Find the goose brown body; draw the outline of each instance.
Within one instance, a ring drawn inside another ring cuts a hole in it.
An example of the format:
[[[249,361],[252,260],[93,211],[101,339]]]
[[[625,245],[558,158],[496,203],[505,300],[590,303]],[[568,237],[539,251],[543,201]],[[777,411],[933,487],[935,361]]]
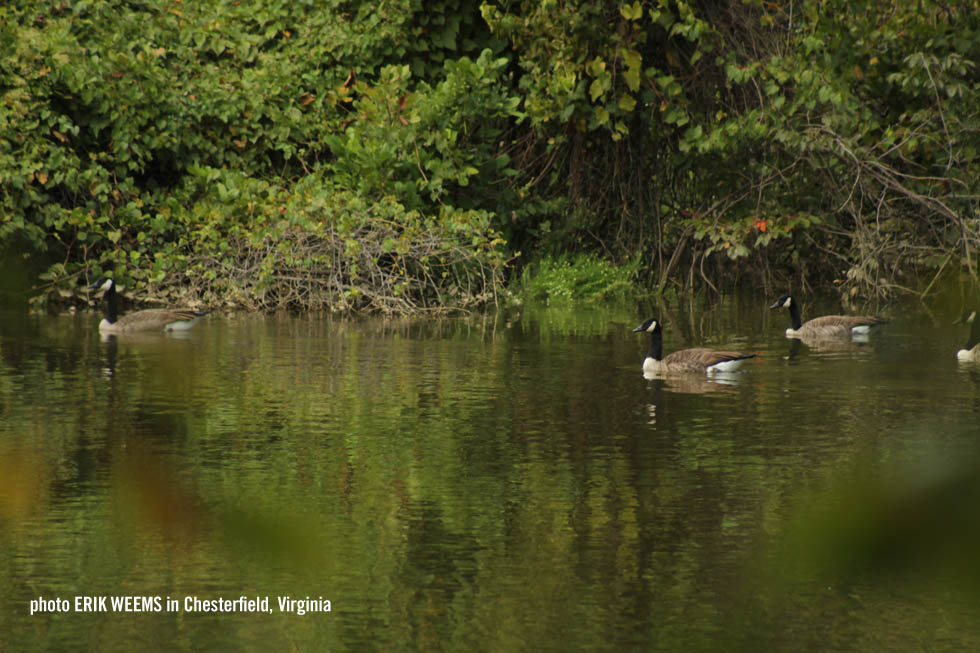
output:
[[[649,332],[651,336],[651,344],[642,366],[643,373],[656,375],[661,374],[691,373],[708,374],[734,371],[755,354],[744,354],[739,352],[721,351],[704,348],[693,348],[676,351],[666,356],[662,356],[662,326],[656,319],[650,318],[632,331],[635,332]]]
[[[884,319],[868,315],[856,316],[830,315],[814,318],[806,322],[802,322],[798,306],[795,299],[789,295],[784,295],[770,306],[771,310],[783,307],[788,309],[791,319],[791,327],[786,330],[786,336],[793,337],[818,339],[837,338],[845,338],[857,333],[866,333],[874,327],[888,322]]]
[[[211,311],[198,311],[190,309],[148,309],[127,314],[119,317],[118,313],[116,287],[113,279],[98,279],[91,287],[100,289],[104,292],[105,308],[104,318],[98,326],[101,333],[127,333],[136,332],[185,330],[191,328],[198,319]]]
[[[655,373],[710,373],[714,371],[722,371],[715,369],[719,364],[741,362],[754,356],[735,352],[713,350],[704,348],[690,348],[671,353],[659,361],[650,357],[645,358],[643,367],[644,371]],[[728,372],[739,366],[730,366]]]

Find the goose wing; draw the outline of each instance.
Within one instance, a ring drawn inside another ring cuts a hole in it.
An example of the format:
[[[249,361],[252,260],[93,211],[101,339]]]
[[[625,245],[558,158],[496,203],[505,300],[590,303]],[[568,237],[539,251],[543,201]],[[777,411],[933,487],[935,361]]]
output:
[[[754,354],[743,354],[739,352],[721,351],[704,348],[692,348],[671,353],[663,359],[663,363],[670,369],[686,370],[703,372],[712,366],[720,363],[741,360],[754,357]]]
[[[180,321],[191,321],[208,313],[210,311],[197,311],[189,309],[148,309],[127,314],[119,318],[116,324],[119,329],[132,330],[153,330],[162,329],[169,324]]]
[[[809,320],[806,324],[815,327],[838,327],[850,329],[856,326],[873,326],[887,323],[888,321],[874,316],[852,316],[828,315]]]

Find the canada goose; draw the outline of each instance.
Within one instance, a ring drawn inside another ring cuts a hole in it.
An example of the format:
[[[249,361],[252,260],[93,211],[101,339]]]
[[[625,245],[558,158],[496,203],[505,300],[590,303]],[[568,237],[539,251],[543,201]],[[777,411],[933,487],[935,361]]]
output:
[[[693,348],[676,351],[663,358],[662,353],[662,326],[658,320],[652,318],[645,321],[632,332],[648,332],[652,335],[650,348],[643,362],[643,373],[648,374],[691,373],[705,373],[730,372],[739,368],[746,359],[753,358],[756,354],[744,354],[736,352],[719,351],[703,348]]]
[[[963,349],[958,350],[957,357],[960,361],[969,362],[980,362],[980,320],[976,320],[978,311],[974,310],[967,313],[956,322],[972,324],[969,338],[967,343]]]
[[[101,278],[89,286],[90,289],[97,289],[104,292],[105,304],[105,316],[98,326],[101,333],[117,333],[166,330],[164,331],[183,330],[191,328],[198,319],[211,311],[196,311],[188,309],[147,309],[118,317],[117,296],[114,280],[110,278]]]
[[[791,295],[784,295],[771,305],[770,310],[783,307],[789,310],[792,326],[786,330],[786,335],[790,337],[800,337],[823,338],[844,337],[854,334],[867,334],[872,327],[887,323],[887,320],[871,316],[851,316],[831,315],[814,318],[802,324],[798,305]]]

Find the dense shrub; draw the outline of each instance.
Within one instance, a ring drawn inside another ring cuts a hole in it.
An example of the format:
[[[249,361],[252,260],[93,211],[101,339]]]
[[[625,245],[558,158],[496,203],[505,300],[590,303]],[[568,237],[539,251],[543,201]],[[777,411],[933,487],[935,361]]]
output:
[[[199,288],[213,301],[248,305],[399,310],[468,305],[491,298],[501,279],[499,241],[493,234],[481,198],[496,195],[499,207],[513,206],[516,192],[503,183],[512,172],[495,139],[519,115],[502,79],[504,63],[484,47],[494,42],[475,12],[460,13],[457,1],[426,6],[408,0],[354,9],[347,3],[236,2],[212,3],[13,3],[0,10],[0,44],[7,53],[0,62],[0,167],[4,172],[0,240],[26,242],[60,260],[43,277],[55,291],[79,275],[111,269],[129,282],[131,294],[165,298]],[[297,198],[330,194],[312,222],[297,218]],[[315,287],[287,293],[274,280],[294,276],[302,267]],[[326,292],[314,267],[327,257],[335,267],[334,291]],[[354,238],[359,248],[330,249]],[[328,183],[317,170],[331,171],[336,180]]]
[[[893,0],[878,3],[811,0],[801,3],[744,1],[572,2],[488,2],[482,10],[493,30],[516,45],[527,114],[541,136],[529,176],[539,180],[538,193],[567,197],[567,209],[546,230],[565,243],[585,240],[629,260],[642,248],[647,270],[661,284],[680,270],[698,269],[709,284],[711,271],[730,267],[703,264],[714,258],[806,285],[838,283],[846,292],[865,295],[928,288],[942,270],[962,270],[971,283],[978,286],[980,170],[980,87],[975,63],[980,57],[980,15],[971,4]]]
[[[385,3],[233,0],[197,4],[173,0],[80,2],[11,0],[0,9],[0,245],[37,251],[54,261],[38,294],[63,293],[79,278],[109,268],[128,279],[137,298],[199,288],[215,302],[393,310],[429,309],[450,297],[469,306],[493,296],[503,262],[596,252],[663,285],[700,278],[708,285],[732,266],[801,285],[835,284],[849,293],[867,295],[930,288],[947,272],[979,285],[980,112],[980,14],[966,6],[908,0],[855,4],[837,0],[765,4],[756,0],[631,2],[484,2],[397,0]],[[358,215],[357,237],[368,259],[350,249],[329,293],[323,276],[304,276],[317,289],[272,290],[276,276],[296,277],[295,259],[335,260],[330,233],[343,240],[349,215]],[[296,219],[293,206],[326,193],[351,204],[318,211],[324,223]],[[435,274],[428,252],[463,246],[469,237],[471,252]],[[395,262],[387,245],[410,238],[420,238]],[[462,282],[473,265],[489,271],[476,286]],[[377,287],[369,291],[361,271],[375,264]]]
[[[176,233],[153,244],[154,258],[135,265],[121,257],[103,262],[133,286],[156,298],[200,297],[212,305],[224,304],[251,309],[303,308],[309,310],[355,311],[362,310],[405,313],[469,308],[495,302],[505,265],[500,240],[496,237],[485,212],[446,208],[433,217],[406,208],[389,195],[368,201],[356,193],[336,186],[318,175],[309,175],[287,191],[237,173],[212,169],[198,169],[199,182],[213,189],[185,210],[169,214],[167,223],[186,225]]]

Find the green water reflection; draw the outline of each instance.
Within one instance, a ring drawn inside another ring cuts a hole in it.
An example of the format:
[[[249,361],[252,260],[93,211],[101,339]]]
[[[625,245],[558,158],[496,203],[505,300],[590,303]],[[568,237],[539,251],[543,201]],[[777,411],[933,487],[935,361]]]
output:
[[[696,379],[644,381],[638,365],[647,343],[629,330],[643,317],[632,307],[583,310],[529,310],[522,316],[434,321],[347,320],[297,317],[213,316],[185,335],[99,338],[92,315],[53,317],[6,313],[0,322],[0,649],[488,650],[964,649],[980,644],[976,607],[979,479],[976,470],[980,367],[958,365],[954,356],[963,334],[910,315],[867,343],[793,348],[764,302],[745,300],[670,314],[664,347],[732,345],[759,356],[728,384]],[[271,613],[132,612],[28,614],[31,599],[123,595],[167,598],[270,597]],[[332,612],[301,615],[278,610],[278,597],[329,599]]]

